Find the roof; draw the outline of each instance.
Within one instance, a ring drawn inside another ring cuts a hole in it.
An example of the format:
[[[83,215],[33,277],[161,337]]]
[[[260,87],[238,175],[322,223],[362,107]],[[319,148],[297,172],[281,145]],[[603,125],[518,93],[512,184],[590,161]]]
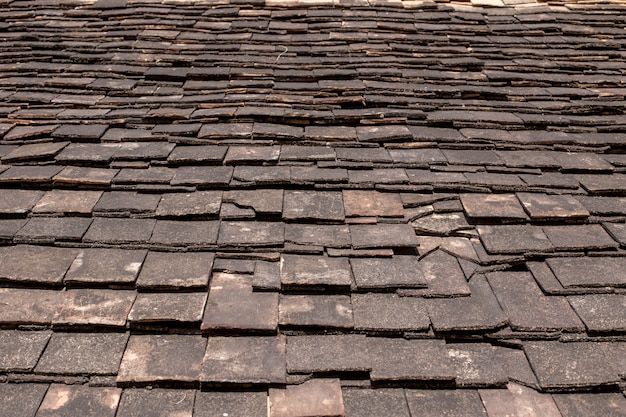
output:
[[[154,416],[488,416],[626,416],[626,118],[624,114],[626,13],[621,4],[551,4],[495,8],[450,3],[382,2],[284,2],[101,0],[96,2],[4,0],[0,12],[0,340],[0,408],[4,417],[97,416],[107,417]]]

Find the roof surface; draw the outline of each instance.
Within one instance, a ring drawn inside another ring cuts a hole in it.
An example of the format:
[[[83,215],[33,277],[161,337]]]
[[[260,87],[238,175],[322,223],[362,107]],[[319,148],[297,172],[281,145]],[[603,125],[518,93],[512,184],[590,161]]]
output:
[[[388,2],[221,2],[99,0],[94,2],[2,0],[0,14],[0,376],[0,413],[3,417],[260,416],[281,417],[626,416],[626,118],[624,111],[626,56],[626,9],[618,4],[579,4],[490,9],[442,3]]]

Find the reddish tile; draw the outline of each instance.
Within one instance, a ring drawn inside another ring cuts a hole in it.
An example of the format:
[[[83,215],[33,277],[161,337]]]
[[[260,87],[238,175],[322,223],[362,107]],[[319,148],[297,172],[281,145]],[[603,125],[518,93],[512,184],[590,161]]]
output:
[[[122,390],[117,388],[100,388],[72,385],[52,384],[48,390],[35,417],[67,417],[71,416],[92,417],[114,417],[116,413]]]
[[[289,386],[285,389],[270,389],[269,394],[269,417],[308,417],[313,416],[336,417],[344,416],[345,413],[341,388],[340,381],[335,379],[314,379],[297,386]]]
[[[343,200],[345,207],[345,215],[349,217],[366,217],[370,216],[387,217],[404,217],[404,209],[399,194],[395,193],[383,193],[376,191],[354,190],[343,190]]]
[[[96,289],[72,289],[64,292],[63,301],[56,312],[52,322],[54,326],[86,326],[125,327],[128,315],[135,300],[136,293],[133,291]]]

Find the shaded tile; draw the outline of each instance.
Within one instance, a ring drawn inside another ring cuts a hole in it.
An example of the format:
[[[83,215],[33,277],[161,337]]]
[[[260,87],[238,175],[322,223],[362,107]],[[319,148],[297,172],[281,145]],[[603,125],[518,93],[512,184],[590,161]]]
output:
[[[576,196],[576,199],[581,202],[584,207],[592,214],[599,215],[626,215],[626,197],[606,197],[584,196]]]
[[[79,250],[78,254],[64,277],[64,282],[69,284],[78,283],[119,284],[133,284],[135,281],[148,251],[142,250],[106,249],[94,248],[86,248]]]
[[[364,185],[385,184],[404,184],[409,183],[409,178],[404,169],[398,168],[390,168],[388,169],[356,170],[349,170],[348,172],[349,182],[352,183]]]
[[[422,271],[427,285],[427,289],[421,290],[425,294],[432,296],[457,296],[470,295],[470,291],[463,271],[457,259],[453,256],[441,250],[437,250],[422,258],[419,262],[420,267]]]
[[[443,149],[442,152],[445,156],[449,164],[454,165],[481,165],[492,166],[503,165],[504,163],[496,152],[491,150],[454,149]]]
[[[149,252],[145,260],[144,265],[137,279],[137,288],[164,289],[197,288],[205,288],[208,286],[211,270],[215,257],[215,253],[201,252],[173,253],[164,252]]]
[[[269,189],[257,189],[255,190],[233,190],[225,191],[223,195],[223,201],[227,203],[232,203],[241,208],[252,208],[256,214],[270,214],[281,215],[283,208],[283,190]]]
[[[66,147],[56,156],[55,161],[63,163],[77,163],[82,162],[103,163],[107,163],[111,161],[114,154],[120,146],[119,144],[103,143],[71,143]]]
[[[160,200],[161,196],[154,194],[139,193],[133,192],[113,191],[111,192],[105,192],[97,203],[94,208],[94,213],[114,214],[118,216],[143,215],[152,215],[155,211]]]
[[[281,289],[280,270],[280,266],[279,262],[256,261],[253,273],[253,280],[252,282],[254,290],[261,291],[265,290],[272,291],[278,291]]]
[[[244,246],[257,247],[282,245],[284,242],[284,224],[277,222],[260,222],[222,222],[220,226],[219,234],[217,242],[219,246]]]
[[[60,291],[56,291],[33,289],[0,288],[0,323],[7,324],[39,324],[43,325],[50,324],[53,316],[61,300],[62,294]]]
[[[122,360],[117,378],[117,384],[128,384],[145,383],[149,384],[174,382],[181,383],[198,383],[202,360],[206,346],[206,339],[200,336],[190,335],[132,335],[129,340]]]
[[[84,237],[84,242],[92,242],[113,244],[136,243],[147,243],[152,235],[156,220],[152,219],[136,219],[114,218],[95,218]]]
[[[221,164],[228,149],[226,146],[217,146],[207,145],[205,146],[176,146],[169,156],[167,160],[169,164],[177,165],[192,164]]]
[[[626,247],[626,224],[610,223],[604,223],[603,226],[605,228],[612,238],[619,242],[622,247]]]
[[[207,293],[139,293],[128,315],[128,320],[133,324],[175,323],[179,324],[200,323],[202,318],[207,297]]]
[[[129,335],[125,333],[108,333],[54,333],[35,369],[35,373],[68,375],[75,374],[106,375],[117,374],[120,363]]]
[[[453,416],[458,417],[488,417],[482,403],[481,399],[476,390],[406,390],[406,397],[411,413],[425,417]]]
[[[157,220],[149,243],[171,246],[209,246],[216,245],[220,222],[218,221],[186,221],[164,220]]]
[[[336,156],[334,149],[326,146],[310,146],[288,145],[284,145],[281,147],[280,158],[281,161],[312,161],[335,160]]]
[[[561,417],[559,410],[553,400],[551,395],[539,393],[532,389],[515,383],[509,383],[506,390],[480,390],[478,391],[489,416],[499,417],[518,416],[523,412],[527,415],[535,415],[549,417]]]
[[[368,293],[366,294],[353,294],[351,298],[354,314],[354,325],[356,330],[379,332],[422,331],[430,329],[430,321],[425,302],[422,298],[412,297],[399,297],[394,294],[382,294]]]
[[[233,172],[233,167],[227,166],[183,166],[175,169],[174,176],[170,183],[173,186],[187,186],[210,187],[220,187],[227,186],[231,180]]]
[[[353,313],[349,296],[337,295],[281,295],[279,303],[279,325],[287,327],[303,328],[308,327],[331,328],[354,328]]]
[[[284,195],[283,218],[287,220],[311,220],[342,221],[345,219],[342,195],[340,192],[324,191],[294,191],[286,190]]]
[[[621,332],[626,330],[626,295],[618,294],[587,294],[579,296],[572,296],[567,298],[570,304],[584,323],[588,331],[593,332]]]
[[[285,242],[301,245],[311,245],[324,247],[341,248],[349,248],[351,245],[350,231],[348,225],[314,225],[290,223],[285,225]]]
[[[191,390],[167,389],[127,389],[123,391],[117,412],[116,417],[139,417],[147,415],[155,417],[192,417],[196,392]]]
[[[152,184],[169,184],[173,178],[176,171],[174,169],[166,167],[160,167],[150,166],[147,168],[122,168],[112,181],[115,184],[135,184],[139,183]]]
[[[350,230],[353,248],[358,249],[388,247],[416,247],[418,243],[414,229],[409,224],[379,224],[375,225],[351,225]]]
[[[2,409],[4,417],[34,417],[48,389],[48,384],[41,384],[21,383],[19,384],[0,384],[0,409]]]
[[[395,417],[408,417],[410,416],[407,402],[405,396],[404,390],[400,389],[343,389],[343,395],[346,417],[376,417],[384,415],[391,415]]]
[[[9,247],[5,255],[0,263],[0,279],[22,282],[35,282],[45,284],[59,284],[62,282],[66,272],[78,254],[78,249],[23,245]]]
[[[583,331],[584,327],[576,314],[569,305],[566,298],[555,296],[545,296],[537,285],[530,273],[526,272],[495,272],[486,274],[490,284],[503,309],[509,317],[511,329],[522,331],[548,331],[552,330],[575,331]]]
[[[281,267],[280,272],[282,285],[286,288],[315,290],[316,289],[325,289],[344,290],[349,289],[352,283],[350,265],[347,258],[333,258],[321,256],[291,255],[284,254],[281,258]]]
[[[626,175],[622,174],[614,174],[612,175],[576,175],[576,179],[579,181],[583,188],[593,195],[602,195],[620,193],[626,192]]]
[[[553,246],[551,242],[540,227],[528,225],[504,225],[492,226],[483,225],[475,227],[487,252],[496,254],[534,252],[549,252],[553,250]]]
[[[72,289],[64,292],[63,300],[52,321],[53,325],[68,326],[102,326],[125,327],[127,318],[136,296],[134,291],[113,290],[99,289]]]
[[[589,213],[581,203],[572,196],[562,195],[552,195],[528,193],[518,193],[517,196],[532,219],[537,220],[542,220],[582,218],[588,217]]]
[[[80,241],[91,224],[91,219],[84,217],[72,217],[36,217],[30,218],[26,224],[14,235],[14,240],[18,242],[31,243],[41,242],[68,241]]]
[[[419,288],[426,287],[426,280],[423,274],[416,256],[411,256],[399,255],[389,259],[383,258],[354,258],[350,260],[355,281],[358,289],[373,289],[396,288],[402,287],[411,288]]]
[[[551,157],[558,162],[563,172],[580,172],[589,171],[594,172],[613,171],[613,166],[600,156],[594,153],[576,152],[569,153],[567,152],[551,152]]]
[[[51,336],[51,332],[47,331],[28,331],[2,330],[0,333],[0,369],[4,372],[28,372],[32,371],[39,359]],[[0,404],[2,404],[2,391],[0,388]]]
[[[543,230],[556,250],[578,250],[601,249],[616,248],[620,245],[611,238],[609,234],[598,224],[591,224],[587,225],[548,226],[543,226]]]
[[[360,142],[383,142],[407,140],[412,140],[413,136],[407,127],[403,125],[374,125],[370,126],[357,126],[357,137]]]
[[[622,343],[600,342],[575,342],[565,343],[553,341],[524,342],[524,350],[536,375],[542,388],[551,391],[573,388],[581,389],[594,387],[613,386],[619,381],[619,374],[624,372],[624,363],[623,359],[626,351],[626,345]]]
[[[573,258],[565,257],[563,258],[548,258],[546,262],[557,278],[560,283],[566,288],[573,287],[597,287],[626,286],[626,258],[618,257],[577,257]]]
[[[291,182],[294,184],[327,183],[344,183],[348,182],[348,171],[343,168],[319,168],[315,166],[291,166]]]
[[[356,128],[349,126],[305,126],[304,135],[306,140],[321,141],[354,141],[357,137]]]
[[[448,161],[442,152],[442,151],[436,148],[420,148],[418,149],[389,149],[389,153],[395,164],[407,165],[413,167],[427,167],[434,164],[442,164]]]
[[[118,406],[122,391],[120,388],[107,388],[72,385],[52,384],[48,390],[35,417],[114,417]]]
[[[280,335],[275,337],[209,337],[206,353],[204,357],[200,379],[203,384],[217,385],[230,384],[284,384],[286,380],[285,349],[286,338]]]
[[[280,146],[230,146],[223,161],[225,165],[237,165],[241,164],[262,162],[263,163],[274,163],[278,161],[280,154]]]
[[[427,300],[428,311],[434,330],[440,332],[459,331],[470,331],[494,329],[505,325],[508,321],[508,317],[501,308],[484,275],[477,275],[467,284],[471,294],[469,297],[446,298],[436,298]]]
[[[218,124],[203,124],[203,125],[198,134],[198,138],[203,139],[248,139],[252,137],[252,123],[220,123]]]
[[[367,372],[371,370],[370,361],[367,350],[366,339],[365,335],[349,334],[341,335],[313,335],[291,336],[287,338],[287,348],[286,352],[287,373],[305,373],[356,372]]]
[[[269,394],[269,417],[282,417],[335,416],[343,416],[345,413],[340,381],[337,379],[314,379],[297,386],[290,385],[283,389],[270,389]]]
[[[45,192],[33,190],[4,189],[0,189],[0,214],[5,215],[9,214],[14,215],[22,215],[28,213],[43,196]]]
[[[228,392],[219,391],[215,392],[197,392],[194,410],[194,417],[222,417],[226,414],[231,417],[267,417],[268,413],[268,397],[267,392]]]
[[[376,337],[368,339],[368,346],[372,369],[370,376],[372,381],[380,382],[385,381],[389,383],[394,382],[411,381],[427,383],[449,383],[454,380],[456,372],[453,364],[448,356],[444,340],[418,339],[410,340],[395,338],[386,338]]]
[[[518,200],[514,195],[506,194],[479,194],[461,194],[460,197],[464,209],[468,217],[475,220],[480,220],[513,221],[517,221],[522,222],[527,220],[528,218]]]
[[[95,205],[102,195],[102,191],[56,190],[46,192],[33,209],[33,213],[61,213],[84,214],[90,214]]]
[[[219,214],[221,205],[222,191],[198,191],[193,193],[172,193],[164,194],[161,198],[155,213],[158,217],[198,217],[202,218],[215,217]]]
[[[399,194],[395,193],[382,193],[377,191],[355,190],[343,190],[343,202],[345,206],[345,215],[349,217],[356,217],[360,216],[365,217],[371,216],[390,217],[404,217],[404,209]]]
[[[215,273],[212,279],[207,303],[201,327],[202,331],[221,332],[237,332],[242,330],[269,333],[276,333],[278,321],[278,294],[266,292],[253,292],[252,281],[252,276],[235,274]]]
[[[592,417],[607,416],[622,417],[626,416],[626,399],[622,394],[616,393],[574,393],[572,394],[553,394],[552,398],[558,407],[563,416],[585,416]]]

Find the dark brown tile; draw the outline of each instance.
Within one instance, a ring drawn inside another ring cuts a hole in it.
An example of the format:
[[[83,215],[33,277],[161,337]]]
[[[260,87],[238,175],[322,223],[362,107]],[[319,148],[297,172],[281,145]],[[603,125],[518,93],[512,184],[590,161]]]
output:
[[[24,245],[10,246],[0,264],[0,278],[11,281],[20,282],[34,282],[44,284],[58,284],[62,283],[64,277],[71,264],[79,253],[77,249]]]
[[[425,417],[434,417],[443,416],[447,414],[459,417],[488,417],[483,405],[481,399],[476,390],[406,390],[406,397],[411,413],[419,413]]]
[[[119,417],[137,417],[148,414],[155,417],[169,417],[173,416],[188,417],[192,417],[196,392],[192,390],[168,389],[127,389],[123,391],[116,416]]]
[[[213,392],[198,392],[196,395],[196,400],[194,408],[194,417],[218,417],[228,413],[228,416],[265,417],[268,415],[268,396],[266,391],[257,392],[253,391],[241,392],[234,392],[217,391]]]
[[[0,369],[4,372],[31,372],[35,367],[51,336],[51,332],[47,331],[28,331],[4,330],[0,332],[0,364]],[[2,398],[2,394],[0,394],[0,399]]]
[[[0,406],[3,411],[5,417],[34,417],[48,389],[48,384],[41,384],[28,383],[24,384],[0,384]]]
[[[383,332],[424,331],[428,330],[430,326],[430,321],[425,301],[421,298],[413,297],[399,297],[394,294],[382,294],[369,293],[365,294],[352,294],[351,300],[354,313],[354,325],[356,330],[371,332]]]

